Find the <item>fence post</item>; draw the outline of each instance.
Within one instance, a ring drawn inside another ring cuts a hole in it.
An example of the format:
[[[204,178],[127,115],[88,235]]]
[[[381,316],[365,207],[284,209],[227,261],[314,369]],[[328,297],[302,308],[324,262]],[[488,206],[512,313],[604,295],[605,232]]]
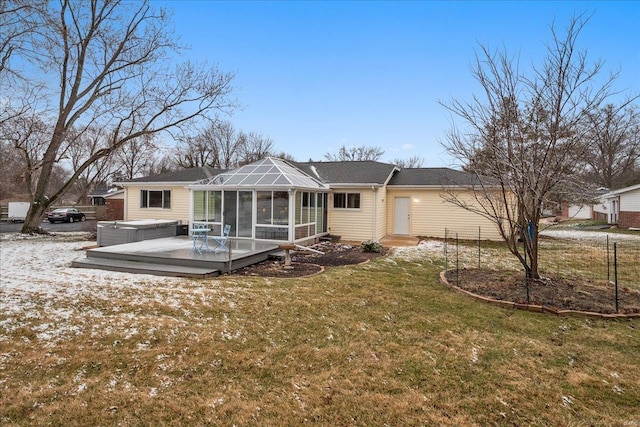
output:
[[[448,239],[447,232],[447,228],[445,228],[444,248],[445,267],[445,272],[448,268],[448,258],[447,247]]]
[[[457,286],[460,286],[459,279],[459,246],[458,233],[456,233],[456,278],[456,282]]]
[[[618,281],[617,248],[617,242],[614,242],[613,246],[614,266],[614,276],[615,298],[615,308],[617,314],[619,311],[619,302],[618,285]]]
[[[526,234],[523,234],[523,250],[525,269],[525,276],[526,298],[526,303],[529,304],[530,302],[530,286],[529,275],[530,277],[529,271],[527,267],[527,245],[526,238],[527,238]]]
[[[607,281],[611,281],[610,276],[610,261],[609,242],[609,235],[606,235],[606,256],[607,276]]]
[[[482,268],[481,267],[481,227],[478,227],[478,269]]]

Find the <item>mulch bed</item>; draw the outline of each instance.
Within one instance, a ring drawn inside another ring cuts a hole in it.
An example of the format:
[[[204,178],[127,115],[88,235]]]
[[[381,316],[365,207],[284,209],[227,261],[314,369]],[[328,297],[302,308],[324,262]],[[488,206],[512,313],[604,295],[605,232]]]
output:
[[[386,255],[389,251],[383,247],[382,252],[365,252],[360,245],[355,245],[332,242],[323,242],[309,247],[324,253],[322,254],[305,251],[292,251],[292,261],[291,268],[285,269],[284,264],[284,259],[273,259],[237,270],[231,274],[247,276],[270,277],[284,278],[287,277],[300,277],[309,276],[323,271],[323,267],[332,267],[358,264]]]
[[[598,281],[579,277],[563,278],[555,274],[542,274],[543,279],[531,281],[529,287],[530,304],[548,306],[561,310],[569,310],[586,311],[598,313],[615,313],[615,289],[613,284],[603,280]],[[448,271],[445,276],[450,283],[474,294],[499,300],[508,301],[522,304],[526,303],[526,284],[523,272],[482,269],[464,269],[459,271],[457,277],[455,271]],[[640,292],[621,286],[618,291],[619,303],[619,313],[640,313]]]

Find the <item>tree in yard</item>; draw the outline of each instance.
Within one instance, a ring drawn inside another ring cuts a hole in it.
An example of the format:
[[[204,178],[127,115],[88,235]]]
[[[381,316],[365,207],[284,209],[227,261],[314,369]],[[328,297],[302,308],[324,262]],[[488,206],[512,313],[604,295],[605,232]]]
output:
[[[546,54],[541,64],[533,67],[529,75],[522,74],[516,62],[505,52],[492,53],[483,46],[476,56],[473,74],[482,89],[483,97],[475,96],[468,102],[457,100],[442,104],[465,123],[464,132],[454,127],[448,135],[444,144],[447,151],[461,162],[464,169],[478,177],[477,184],[470,188],[471,200],[461,197],[459,193],[448,190],[446,200],[487,218],[495,224],[510,250],[523,266],[529,278],[539,279],[538,227],[543,208],[549,197],[577,179],[587,151],[586,124],[591,114],[599,108],[611,94],[616,74],[601,79],[602,62],[588,63],[586,52],[578,50],[577,39],[588,20],[580,15],[570,21],[564,36],[557,33],[555,25],[551,27],[551,39],[546,48]]]
[[[113,163],[115,167],[115,171],[111,171],[111,174],[117,174],[118,179],[132,179],[136,177],[147,175],[154,167],[158,161],[158,154],[160,147],[154,139],[154,135],[146,135],[139,138],[130,140],[116,151]]]
[[[344,145],[339,148],[338,154],[328,153],[325,154],[325,159],[329,161],[378,161],[385,152],[379,147],[369,146],[354,146],[348,147]]]
[[[240,149],[241,153],[239,163],[242,165],[252,163],[270,156],[274,156],[274,145],[273,140],[261,134],[253,132],[249,132],[248,134],[241,133],[240,140],[242,141]]]
[[[635,184],[640,182],[640,109],[625,102],[621,105],[608,104],[588,114],[587,129],[586,136],[590,146],[585,160],[587,167],[586,178],[598,186],[615,189]]]
[[[0,75],[3,79],[19,77],[21,75],[16,68],[12,66],[11,59],[23,53],[27,45],[28,40],[32,33],[37,30],[40,22],[37,18],[37,12],[43,8],[46,3],[46,0],[2,0],[0,4]]]
[[[246,133],[241,131],[237,131],[229,121],[217,121],[212,123],[199,133],[190,136],[183,140],[174,150],[174,158],[177,165],[183,168],[188,168],[206,166],[228,170],[239,165],[248,164],[274,154],[273,142],[270,138],[255,132]]]
[[[39,173],[31,195],[31,207],[21,232],[38,231],[41,218],[47,208],[63,196],[89,166],[113,153],[129,142],[164,132],[176,135],[189,130],[201,118],[232,109],[235,103],[230,97],[232,75],[204,65],[189,63],[173,63],[181,49],[173,38],[167,13],[163,10],[155,10],[148,1],[128,2],[121,0],[92,0],[82,1],[60,0],[35,11],[31,20],[23,25],[39,28],[30,34],[27,48],[12,53],[27,70],[28,83],[23,91],[1,79],[0,90],[4,97],[18,99],[31,96],[35,85],[43,87],[39,104],[31,103],[35,115],[48,125],[47,139],[42,143]],[[79,162],[65,182],[55,188],[47,188],[51,176],[64,157],[60,154],[76,135],[81,135],[91,128],[106,129],[108,136]]]
[[[424,159],[419,156],[415,155],[405,159],[401,159],[397,158],[392,160],[391,163],[401,168],[419,168],[423,167]]]
[[[189,168],[207,166],[217,168],[228,169],[237,165],[240,157],[243,142],[242,133],[237,132],[233,125],[228,121],[214,121],[201,131],[194,135],[190,135],[182,140],[179,145],[174,148],[174,159],[176,164],[182,168]]]

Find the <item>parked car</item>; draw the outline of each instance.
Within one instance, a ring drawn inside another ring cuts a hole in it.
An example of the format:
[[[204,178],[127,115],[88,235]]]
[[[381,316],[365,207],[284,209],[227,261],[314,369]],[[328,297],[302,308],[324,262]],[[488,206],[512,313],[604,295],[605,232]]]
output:
[[[67,222],[71,223],[75,221],[86,221],[86,217],[85,214],[74,208],[60,208],[52,211],[47,214],[47,218],[50,223],[61,222]]]

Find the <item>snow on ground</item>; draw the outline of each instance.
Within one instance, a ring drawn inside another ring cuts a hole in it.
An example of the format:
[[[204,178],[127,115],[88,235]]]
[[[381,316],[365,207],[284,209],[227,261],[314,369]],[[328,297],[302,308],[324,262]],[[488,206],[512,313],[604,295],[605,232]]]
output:
[[[135,313],[135,307],[166,307],[187,312],[191,305],[213,297],[223,299],[215,280],[201,281],[178,278],[123,273],[70,267],[71,261],[84,256],[83,248],[95,245],[95,241],[86,240],[88,233],[62,233],[57,235],[41,236],[24,236],[17,234],[0,234],[0,314],[0,342],[8,338],[4,334],[26,326],[36,333],[37,338],[53,344],[66,336],[72,336],[87,328],[100,328],[106,330],[112,327],[106,319],[119,312],[121,304],[127,305],[129,312],[120,314],[118,322],[134,324],[139,313]]]
[[[185,318],[191,318],[190,310],[194,304],[206,304],[213,299],[226,303],[232,311],[238,299],[248,296],[249,288],[233,286],[233,281],[225,280],[225,286],[217,286],[220,282],[216,279],[196,280],[114,272],[92,269],[70,268],[71,261],[84,256],[84,248],[95,245],[88,237],[88,233],[61,233],[46,236],[25,236],[18,234],[0,234],[0,341],[10,339],[7,334],[24,327],[31,329],[39,340],[52,344],[88,329],[94,334],[107,333],[117,327],[129,334],[137,334],[136,318],[147,314],[146,309],[165,308],[186,313]],[[435,241],[420,241],[417,246],[396,248],[386,261],[393,264],[398,261],[419,262],[442,262],[444,255],[444,242]],[[575,239],[604,239],[604,233],[566,230],[546,230],[544,235]],[[476,260],[476,249],[463,247],[460,251],[461,260]],[[631,239],[640,240],[638,236],[615,234],[612,239]],[[482,256],[491,259],[490,251]]]
[[[629,241],[640,241],[640,235],[636,235],[616,233],[608,233],[600,231],[577,230],[565,229],[548,229],[540,232],[540,235],[557,238],[579,240],[594,240],[598,241],[605,240],[607,236],[613,241],[620,241],[624,240]]]

